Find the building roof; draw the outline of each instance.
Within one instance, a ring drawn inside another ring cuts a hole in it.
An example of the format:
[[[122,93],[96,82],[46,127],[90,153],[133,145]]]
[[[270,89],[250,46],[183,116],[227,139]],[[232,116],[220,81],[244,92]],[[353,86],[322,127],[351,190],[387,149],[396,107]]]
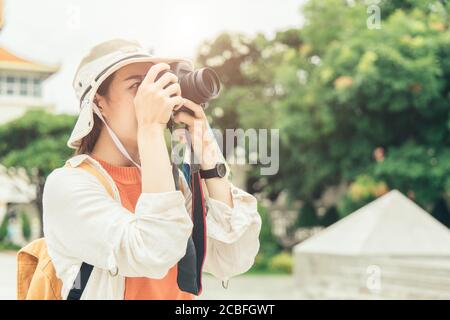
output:
[[[59,66],[55,65],[48,65],[32,62],[16,55],[12,53],[6,49],[0,47],[0,70],[25,71],[31,72],[42,73],[49,76],[59,70]]]
[[[394,190],[370,203],[303,242],[294,247],[295,252],[326,254],[350,256],[437,256],[450,256],[450,230],[434,218],[427,212],[397,190]]]

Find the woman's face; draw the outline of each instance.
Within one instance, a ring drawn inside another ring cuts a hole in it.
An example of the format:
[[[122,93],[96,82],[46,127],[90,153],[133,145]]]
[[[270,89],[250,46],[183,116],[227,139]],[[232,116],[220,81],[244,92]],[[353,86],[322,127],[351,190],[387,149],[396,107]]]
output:
[[[97,104],[103,116],[108,124],[125,146],[132,146],[137,144],[137,123],[134,105],[134,98],[140,84],[153,64],[151,63],[134,63],[125,66],[116,71],[111,82],[106,95],[102,96],[98,94],[96,96]]]

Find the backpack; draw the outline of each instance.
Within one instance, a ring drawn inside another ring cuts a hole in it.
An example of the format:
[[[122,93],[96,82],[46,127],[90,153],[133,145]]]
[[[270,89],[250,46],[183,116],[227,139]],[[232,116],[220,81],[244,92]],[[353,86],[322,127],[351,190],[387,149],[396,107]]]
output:
[[[55,269],[47,250],[47,246],[44,237],[31,242],[20,250],[17,254],[17,300],[62,300],[61,294],[62,282],[56,275]],[[84,262],[76,279],[81,278],[81,288],[73,288],[69,294],[68,299],[79,299],[83,291],[93,267]],[[106,178],[91,165],[86,162],[79,164],[79,168],[83,169],[96,176],[105,188],[110,196],[113,197],[113,191]],[[68,161],[64,167],[70,167]]]

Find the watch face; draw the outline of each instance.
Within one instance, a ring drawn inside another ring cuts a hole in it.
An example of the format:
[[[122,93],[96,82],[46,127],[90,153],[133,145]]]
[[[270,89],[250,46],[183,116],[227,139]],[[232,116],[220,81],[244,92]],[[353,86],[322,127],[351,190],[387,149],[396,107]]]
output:
[[[226,174],[226,167],[224,163],[220,163],[218,164],[217,165],[217,172],[219,176],[220,177],[224,177]]]

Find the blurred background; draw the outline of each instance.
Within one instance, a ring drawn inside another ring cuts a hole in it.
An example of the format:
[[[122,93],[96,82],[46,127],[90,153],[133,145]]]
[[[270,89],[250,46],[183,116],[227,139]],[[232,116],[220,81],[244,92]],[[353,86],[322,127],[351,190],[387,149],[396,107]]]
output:
[[[105,1],[0,0],[0,299],[15,299],[15,253],[20,247],[42,235],[42,189],[47,175],[73,154],[65,145],[75,121],[78,107],[71,83],[77,64],[91,46],[117,36],[136,39],[154,53],[183,56],[194,60],[196,69],[208,65],[216,70],[224,87],[219,98],[212,102],[207,112],[213,128],[279,129],[279,172],[270,176],[260,176],[261,165],[233,165],[235,183],[258,197],[263,224],[260,239],[260,251],[251,270],[231,280],[226,290],[217,279],[206,276],[204,299],[450,299],[450,87],[450,3],[442,0],[337,0],[183,1]]]

